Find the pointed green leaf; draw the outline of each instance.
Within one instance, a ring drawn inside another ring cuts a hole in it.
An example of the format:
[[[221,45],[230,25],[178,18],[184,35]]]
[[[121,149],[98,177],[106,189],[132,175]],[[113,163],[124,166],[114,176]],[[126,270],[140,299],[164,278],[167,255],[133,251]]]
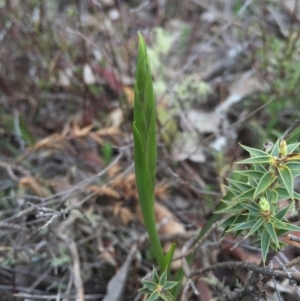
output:
[[[297,178],[296,177],[300,176],[300,162],[288,162],[284,164],[286,165],[284,166],[286,166],[291,170],[292,176],[293,178]]]
[[[267,152],[257,149],[245,146],[240,144],[240,146],[249,152],[252,156],[257,157],[265,156],[269,156],[269,154]]]
[[[300,162],[289,162],[285,163],[285,167],[286,165],[291,171],[294,170],[300,170]]]
[[[292,231],[299,232],[300,232],[300,227],[296,225],[289,223],[279,223],[278,219],[277,221],[276,219],[276,223],[278,223],[278,229],[286,230],[292,232]]]
[[[277,178],[276,174],[274,172],[270,171],[264,175],[259,182],[257,186],[253,197],[255,198],[261,193],[267,189]]]
[[[165,290],[161,296],[161,298],[165,301],[173,301],[175,300],[172,294],[167,290]]]
[[[261,171],[257,170],[247,170],[239,171],[241,170],[236,170],[234,171],[233,172],[233,173],[240,174],[240,175],[245,176],[250,178],[261,179],[262,177],[265,173]]]
[[[270,204],[271,203],[276,204],[278,201],[278,192],[276,190],[272,189],[267,189],[266,193],[266,197]]]
[[[226,227],[231,226],[234,222],[236,217],[234,216],[232,216],[228,218],[220,224],[220,227]]]
[[[285,235],[290,231],[281,229],[278,230],[277,228],[277,232],[276,232],[278,236],[279,237],[283,235]]]
[[[235,163],[240,164],[253,164],[260,163],[258,164],[266,163],[270,163],[274,162],[274,158],[270,155],[265,156],[255,157],[249,158]]]
[[[285,187],[276,187],[274,190],[278,192],[278,198],[279,202],[280,200],[289,199],[290,197],[288,192]],[[298,194],[298,193],[294,191],[294,199],[300,200],[300,194]]]
[[[160,295],[157,291],[153,291],[152,293],[147,300],[148,301],[154,301],[159,299]]]
[[[270,154],[273,156],[274,156],[278,157],[279,155],[279,138],[274,145],[272,150]]]
[[[280,229],[290,231],[299,231],[300,227],[294,225],[288,222],[286,222],[282,220],[280,220],[274,217],[271,217],[271,220],[275,228],[275,229],[279,230]]]
[[[157,285],[157,284],[152,281],[146,280],[141,280],[142,284],[150,290],[153,291],[156,289]]]
[[[231,214],[235,215],[240,214],[244,211],[243,207],[242,207],[238,204],[235,206],[229,207],[221,211],[216,212],[218,213],[222,213]]]
[[[253,188],[249,190],[244,192],[241,194],[235,197],[234,199],[240,200],[247,199],[251,199],[251,201],[254,197],[252,196],[254,196],[255,188]]]
[[[222,198],[226,200],[230,200],[232,199],[237,195],[241,193],[241,192],[238,188],[231,186],[230,187],[228,186],[225,187],[227,191],[226,195]]]
[[[167,270],[165,270],[162,274],[159,280],[159,285],[164,286],[167,280]]]
[[[171,295],[166,292],[162,293],[160,296],[160,298],[164,300],[162,301],[174,301],[174,299]]]
[[[277,247],[278,248],[279,248],[279,244],[277,236],[274,228],[272,223],[268,222],[266,224],[265,222],[265,227],[269,234],[272,240],[275,244]]]
[[[242,182],[237,181],[230,179],[227,180],[233,185],[239,189],[243,192],[250,190],[250,189],[254,187],[250,185]]]
[[[269,248],[270,242],[270,236],[268,232],[266,231],[268,230],[264,230],[261,237],[261,244],[262,258],[265,266],[265,264]]]
[[[153,268],[152,274],[152,278],[153,282],[157,284],[158,282],[159,284],[159,277],[157,272],[155,268]]]
[[[256,222],[251,229],[244,238],[245,239],[254,233],[263,225],[264,221],[264,219],[263,218],[259,218]]]
[[[176,241],[173,241],[170,247],[165,256],[165,266],[167,267],[168,271],[169,274],[170,270],[170,269],[173,256],[177,245]]]
[[[243,207],[241,207],[239,203],[235,201],[230,201],[222,200],[220,201],[226,205],[222,207],[223,208],[213,213],[216,214],[229,213],[228,210],[230,210],[230,213],[236,212],[243,211]],[[232,210],[234,211],[231,211]]]
[[[250,213],[260,213],[260,209],[258,205],[254,202],[251,202],[248,204],[244,202],[241,202],[239,203],[240,205],[241,206],[249,211],[248,215]]]
[[[152,290],[150,290],[146,287],[143,287],[139,289],[139,293],[140,292],[143,294],[151,294],[152,292]]]
[[[275,218],[280,220],[284,220],[283,219],[288,211],[292,208],[293,204],[291,204],[282,209],[278,212],[276,213]]]
[[[261,164],[253,164],[254,169],[258,171],[261,171],[265,174],[267,171],[265,167]]]
[[[294,191],[293,196],[294,194],[294,199],[299,200],[300,200],[300,194]]]
[[[242,214],[238,216],[237,215],[235,220],[234,222],[236,225],[244,223],[248,221],[248,216],[246,214]]]
[[[241,230],[250,229],[255,225],[256,221],[248,221],[250,222],[246,222],[238,225],[232,228],[230,228],[228,232],[233,232]]]
[[[248,178],[249,182],[248,182],[251,186],[256,187],[257,185],[257,179],[252,178]]]
[[[289,224],[288,227],[289,231],[290,231],[293,232],[291,231],[300,232],[300,227],[296,225],[292,224]]]
[[[300,143],[295,143],[287,145],[287,151],[289,155],[291,153],[299,147]]]
[[[300,170],[291,170],[292,176],[294,178],[299,177],[300,175]]]
[[[285,187],[288,192],[289,196],[292,200],[294,199],[293,186],[293,180],[291,172],[288,167],[284,166],[280,168],[278,168],[279,175],[280,173],[280,177]]]
[[[248,217],[245,215],[240,215],[232,217],[234,218],[232,224],[231,223],[230,227],[234,227],[243,223],[247,222]],[[227,234],[224,232],[229,232],[232,230],[228,228],[226,228],[226,231],[223,231],[222,235]],[[238,231],[234,234],[236,235],[240,232]]]
[[[273,215],[277,214],[275,213],[278,212],[278,203],[274,204],[275,203],[269,203],[271,214],[272,212],[272,216]]]
[[[167,281],[164,287],[166,290],[172,289],[174,287],[179,283],[176,281]]]
[[[248,217],[248,221],[253,221],[257,222],[257,220],[262,216],[256,212],[254,213],[248,213],[247,215]]]

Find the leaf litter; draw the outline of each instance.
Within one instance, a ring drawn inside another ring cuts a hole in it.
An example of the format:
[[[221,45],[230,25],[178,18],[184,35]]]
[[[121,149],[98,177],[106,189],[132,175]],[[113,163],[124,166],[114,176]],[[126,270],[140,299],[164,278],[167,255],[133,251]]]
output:
[[[147,39],[159,114],[158,127],[159,142],[158,183],[156,190],[156,216],[161,237],[166,239],[165,248],[176,238],[179,244],[174,257],[180,256],[180,247],[203,226],[207,218],[214,210],[224,185],[220,176],[229,172],[231,162],[236,161],[237,142],[248,141],[250,145],[259,128],[251,129],[251,122],[265,116],[252,116],[245,102],[260,103],[253,95],[260,95],[270,88],[267,81],[262,80],[253,49],[262,48],[260,25],[273,35],[275,27],[285,35],[293,9],[292,1],[282,4],[282,11],[271,4],[248,5],[227,0],[227,6],[216,0],[208,4],[200,0],[177,4],[170,1],[160,1],[156,4],[131,1],[117,5],[112,1],[88,1],[77,7],[74,1],[61,1],[57,3],[8,1],[0,4],[0,137],[0,188],[1,198],[0,289],[3,293],[3,300],[40,298],[74,300],[138,300],[139,279],[152,270],[152,260],[138,204],[132,162],[132,134],[133,78],[137,46],[136,31],[143,31]],[[210,254],[205,247],[200,248],[193,264],[197,268],[213,263],[234,259],[259,262],[259,252],[249,251],[251,246],[248,240],[233,248],[238,240],[230,236]],[[201,282],[207,296],[223,296],[219,286]],[[280,292],[288,293],[285,301],[294,291],[289,283],[283,282],[278,285]],[[227,270],[216,278],[230,286],[233,275]],[[269,23],[258,21],[256,16],[265,16],[267,10]],[[237,281],[246,281],[245,274],[239,273]],[[205,300],[200,297],[190,296],[190,300]],[[173,268],[178,269],[182,262],[176,261]],[[210,240],[216,244],[218,232]]]

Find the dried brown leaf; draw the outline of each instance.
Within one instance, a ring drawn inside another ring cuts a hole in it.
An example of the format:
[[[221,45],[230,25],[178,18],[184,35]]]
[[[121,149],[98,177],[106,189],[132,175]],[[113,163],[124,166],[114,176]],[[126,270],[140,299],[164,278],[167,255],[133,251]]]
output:
[[[111,185],[119,191],[122,191],[122,195],[125,199],[129,199],[131,198],[137,201],[138,200],[136,188],[135,179],[135,175],[133,172],[125,177],[120,177],[116,179],[115,180]]]
[[[112,188],[107,186],[104,186],[100,187],[96,185],[89,185],[85,186],[85,189],[90,192],[94,192],[99,196],[107,196],[116,199],[120,199],[121,197],[119,193]]]
[[[169,188],[169,184],[166,180],[162,180],[160,183],[159,182],[155,188],[155,191],[154,191],[156,198],[160,199],[165,201],[169,199],[169,194],[168,190]]]
[[[75,123],[72,129],[72,136],[79,137],[84,137],[90,134],[91,130],[93,129],[94,125],[92,125],[92,124],[82,128],[79,127],[77,123]]]
[[[121,170],[122,168],[120,164],[119,163],[118,161],[117,163],[111,166],[108,171],[108,176],[110,179],[117,175]]]
[[[53,134],[41,140],[36,143],[35,144],[32,148],[32,150],[36,150],[41,148],[44,147],[50,147],[54,146],[57,142],[59,142],[63,140],[63,137],[59,134]]]
[[[126,97],[128,103],[133,105],[134,99],[134,92],[132,88],[132,87],[127,86],[123,86],[122,88],[124,93],[125,93]]]
[[[19,184],[20,188],[27,189],[31,191],[33,193],[40,197],[45,197],[49,195],[49,194],[46,188],[41,185],[34,177],[28,176],[20,179]]]
[[[104,144],[104,140],[97,135],[97,134],[93,132],[92,131],[89,135],[90,138],[96,141],[99,145],[103,145]]]
[[[122,135],[122,132],[116,127],[107,127],[109,128],[100,129],[94,133],[97,135],[100,136],[105,136],[118,135]]]
[[[121,219],[123,224],[127,225],[131,222],[135,220],[135,216],[128,208],[124,207],[123,207],[121,203],[116,203],[118,204],[115,204],[113,211],[114,216],[119,216]]]

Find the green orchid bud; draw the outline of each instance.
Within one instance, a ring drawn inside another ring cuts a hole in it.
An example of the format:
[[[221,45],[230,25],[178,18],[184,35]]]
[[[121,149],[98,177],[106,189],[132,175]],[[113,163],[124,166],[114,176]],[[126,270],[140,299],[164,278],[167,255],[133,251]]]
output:
[[[265,197],[261,197],[259,203],[260,211],[265,214],[269,213],[270,209],[270,207],[269,203]]]
[[[280,152],[283,158],[284,157],[287,155],[287,145],[285,140],[281,140],[279,148],[280,150]]]

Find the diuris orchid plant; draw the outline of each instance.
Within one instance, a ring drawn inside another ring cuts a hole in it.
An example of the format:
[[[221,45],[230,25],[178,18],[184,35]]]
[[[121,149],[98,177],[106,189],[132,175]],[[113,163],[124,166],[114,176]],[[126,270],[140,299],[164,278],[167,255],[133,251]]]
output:
[[[139,33],[139,46],[136,70],[134,92],[134,121],[133,125],[134,145],[134,157],[136,180],[137,187],[142,213],[146,229],[148,233],[154,255],[159,266],[162,276],[158,277],[156,270],[153,271],[151,281],[143,280],[144,287],[141,291],[150,295],[148,300],[152,301],[160,299],[171,301],[174,299],[169,291],[173,287],[178,283],[167,281],[168,272],[175,248],[175,244],[173,244],[165,256],[157,233],[154,206],[154,193],[156,174],[156,158],[157,154],[156,131],[156,114],[155,101],[150,66],[148,58],[146,45],[143,37]]]

